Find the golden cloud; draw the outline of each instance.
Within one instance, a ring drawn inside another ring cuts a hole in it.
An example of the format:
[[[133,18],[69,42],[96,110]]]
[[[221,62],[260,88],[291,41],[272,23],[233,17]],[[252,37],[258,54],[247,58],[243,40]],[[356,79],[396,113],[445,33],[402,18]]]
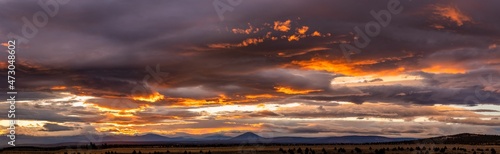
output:
[[[54,86],[49,89],[53,90],[65,90],[68,88],[65,86]]]
[[[339,73],[341,74],[355,76],[366,75],[369,73],[365,71],[364,71],[357,67],[358,66],[363,65],[374,64],[377,62],[375,61],[365,61],[359,62],[347,63],[343,61],[335,60],[327,60],[315,58],[314,58],[310,60],[296,61],[292,61],[291,64],[293,65],[297,65],[304,69],[316,70],[321,71],[326,71],[334,73]]]
[[[375,59],[361,60],[355,61],[348,63],[342,59],[334,60],[330,60],[319,58],[313,58],[309,60],[297,60],[293,61],[289,64],[286,64],[282,67],[289,67],[298,66],[303,69],[315,70],[320,71],[324,71],[341,74],[352,76],[362,76],[366,75],[385,76],[390,76],[399,75],[407,70],[408,68],[401,66],[383,70],[379,69],[369,69],[368,66],[376,64],[383,62],[390,61],[399,61],[405,58],[413,57],[413,54],[409,53],[409,54],[404,56],[398,57],[391,57],[379,59]]]
[[[208,47],[211,48],[221,49],[226,48],[230,48],[232,45],[228,43],[216,43],[214,44],[209,44]]]
[[[293,89],[289,87],[277,86],[278,87],[273,87],[275,88],[277,92],[279,92],[287,94],[307,94],[313,92],[319,92],[323,90],[301,90]]]
[[[458,26],[462,26],[464,23],[465,22],[470,22],[472,21],[470,17],[462,13],[457,7],[453,6],[434,6],[434,7],[435,12],[433,13],[442,17],[447,18],[455,22]]]
[[[255,28],[250,24],[248,24],[249,28],[245,29],[235,28],[232,29],[232,32],[235,34],[247,34],[256,33],[260,31],[260,29],[259,28]]]
[[[264,39],[258,38],[249,38],[245,40],[237,46],[240,46],[238,47],[251,45],[253,44],[256,45],[256,44],[264,42]]]
[[[220,105],[224,105],[233,104],[234,102],[229,100],[231,99],[222,94],[218,96],[218,97],[206,99],[201,99],[183,98],[170,98],[166,100],[174,102],[173,106],[197,106],[212,105],[216,104]]]
[[[316,37],[320,37],[321,35],[321,33],[317,31],[314,31],[311,35],[311,36]]]
[[[155,102],[161,100],[162,100],[164,99],[164,95],[161,94],[157,92],[155,92],[151,94],[146,96],[133,96],[132,99],[135,100],[142,101],[151,102]]]
[[[299,41],[300,38],[299,37],[295,35],[292,35],[288,37],[288,41],[291,41],[289,42],[294,41]]]
[[[445,27],[441,25],[437,24],[433,25],[430,26],[436,29],[444,29]]]
[[[297,33],[303,35],[308,31],[309,27],[307,26],[302,26],[301,28],[297,28]]]
[[[440,73],[457,74],[461,74],[466,73],[467,70],[463,68],[454,67],[452,66],[434,65],[435,66],[426,67],[428,68],[423,68],[422,71],[430,73],[440,74]]]
[[[244,97],[250,99],[263,98],[271,98],[276,97],[278,96],[274,96],[270,94],[260,94],[256,95],[247,95]]]
[[[279,21],[275,21],[274,24],[274,30],[278,31],[287,32],[291,29],[291,20],[287,20],[283,22]]]

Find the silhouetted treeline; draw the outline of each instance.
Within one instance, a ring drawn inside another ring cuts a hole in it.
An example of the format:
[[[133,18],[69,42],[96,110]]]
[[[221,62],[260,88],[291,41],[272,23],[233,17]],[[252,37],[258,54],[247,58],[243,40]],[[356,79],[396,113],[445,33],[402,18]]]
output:
[[[11,150],[14,151],[54,151],[67,149],[68,151],[91,150],[103,150],[113,148],[137,148],[138,150],[133,154],[142,154],[140,149],[151,148],[160,149],[164,148],[165,150],[152,152],[155,154],[159,154],[170,153],[169,148],[180,148],[187,147],[185,148],[201,147],[199,148],[208,147],[240,147],[244,149],[246,146],[251,147],[279,146],[294,147],[297,148],[278,149],[277,153],[288,154],[349,154],[347,153],[356,154],[365,153],[384,154],[389,151],[394,151],[404,153],[410,152],[419,154],[440,153],[464,153],[487,154],[497,154],[496,149],[490,148],[481,148],[467,149],[463,147],[439,147],[411,146],[416,144],[413,142],[384,143],[392,148],[375,148],[363,149],[356,146],[383,145],[378,143],[362,144],[202,144],[198,145],[188,144],[121,144],[95,143],[91,142],[87,144],[76,146],[39,147],[27,146],[8,147],[0,150],[0,153]],[[464,140],[473,138],[474,139],[478,137],[478,135],[464,135],[457,138],[451,137],[444,144],[474,142],[474,140],[470,141],[464,141]],[[195,153],[211,154],[210,148],[202,151],[185,151],[186,154]],[[307,146],[322,146],[320,145],[329,146],[334,146],[334,149],[314,149]],[[493,140],[497,138],[488,135],[490,137],[483,140],[487,141]],[[440,144],[444,142],[436,142],[442,138],[430,139],[435,142],[430,143],[438,143]],[[115,151],[107,151],[103,154],[115,154]],[[354,146],[354,149],[349,148],[349,150],[345,149],[344,146]],[[471,143],[467,145],[479,145]],[[482,144],[486,146],[490,144]],[[79,154],[77,153],[70,153],[73,154]]]
[[[454,147],[450,149],[446,146],[440,147],[436,147],[428,148],[424,146],[409,146],[407,147],[400,146],[396,147],[388,148],[390,147],[382,148],[375,148],[369,147],[369,149],[362,149],[358,147],[353,147],[355,148],[349,151],[342,147],[335,147],[328,149],[322,148],[321,150],[317,149],[314,149],[306,147],[305,150],[302,150],[302,147],[297,147],[289,148],[286,150],[281,147],[278,149],[278,153],[285,154],[350,154],[361,154],[365,153],[376,154],[385,154],[386,152],[397,153],[413,153],[420,154],[443,153],[441,154],[450,153],[463,153],[472,152],[475,154],[497,154],[495,148],[474,148],[468,149],[461,147]]]

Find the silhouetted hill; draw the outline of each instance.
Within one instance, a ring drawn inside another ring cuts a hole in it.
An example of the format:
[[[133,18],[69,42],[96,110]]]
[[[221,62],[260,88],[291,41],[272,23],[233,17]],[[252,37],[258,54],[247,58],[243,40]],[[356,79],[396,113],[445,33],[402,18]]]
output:
[[[475,144],[473,145],[482,144],[495,144],[500,145],[500,136],[498,135],[484,135],[476,134],[464,133],[462,134],[453,135],[447,136],[443,136],[424,139],[421,139],[413,141],[415,143],[423,143],[442,144]]]
[[[276,143],[288,143],[292,144],[296,143],[307,144],[334,144],[341,143],[354,144],[367,143],[388,142],[393,142],[406,141],[415,140],[415,138],[392,138],[377,136],[341,136],[339,137],[315,137],[311,138],[303,137],[278,137],[274,138],[269,142]]]
[[[254,133],[250,132],[247,132],[245,133],[230,139],[232,141],[239,141],[252,140],[256,141],[254,140],[258,140],[265,139],[260,136]]]
[[[166,137],[161,135],[153,134],[149,134],[134,136],[115,135],[113,136],[100,136],[94,135],[92,136],[94,143],[110,143],[133,144],[173,143],[186,144],[240,144],[251,143],[274,144],[351,144],[374,143],[408,144],[477,144],[495,144],[500,145],[500,136],[496,135],[462,134],[429,138],[425,139],[405,138],[393,138],[377,136],[351,136],[329,137],[283,137],[265,138],[251,132],[247,132],[235,137],[231,137],[218,134],[207,136]],[[42,147],[46,146],[63,145],[70,145],[87,141],[90,142],[89,137],[84,135],[75,136],[53,137],[43,137],[18,135],[15,142],[19,145],[28,146],[38,146]],[[0,138],[2,142],[8,138]]]

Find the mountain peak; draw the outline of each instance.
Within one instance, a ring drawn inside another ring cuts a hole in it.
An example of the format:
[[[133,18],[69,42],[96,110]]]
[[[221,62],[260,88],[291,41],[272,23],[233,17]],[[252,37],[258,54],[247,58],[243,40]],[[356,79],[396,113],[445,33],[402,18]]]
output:
[[[231,139],[232,140],[257,140],[262,139],[262,137],[254,133],[250,132],[245,132],[247,133],[244,133]]]
[[[149,137],[165,137],[165,136],[157,134],[152,133],[149,133],[141,135],[138,136]]]
[[[259,137],[260,139],[260,136],[252,132],[247,132],[238,136],[246,136]]]

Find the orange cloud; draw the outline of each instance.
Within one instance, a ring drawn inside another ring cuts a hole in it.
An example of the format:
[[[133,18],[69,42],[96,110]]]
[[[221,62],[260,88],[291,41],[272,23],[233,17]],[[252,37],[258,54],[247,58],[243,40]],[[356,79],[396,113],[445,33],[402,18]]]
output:
[[[243,41],[243,42],[238,45],[238,46],[242,47],[240,46],[246,46],[254,44],[255,45],[259,43],[261,43],[265,40],[258,38],[249,38]]]
[[[53,86],[53,87],[49,89],[54,90],[64,90],[68,88],[65,86]]]
[[[274,30],[278,31],[287,32],[291,29],[291,20],[287,20],[283,22],[277,21],[274,22]]]
[[[298,41],[300,38],[299,37],[295,35],[292,35],[288,37],[288,41],[291,41],[289,42],[294,41]]]
[[[216,104],[223,105],[233,104],[234,102],[235,101],[230,101],[230,98],[229,98],[224,95],[219,95],[218,97],[207,99],[201,99],[183,98],[169,98],[168,101],[173,101],[174,103],[175,101],[174,106],[197,106],[212,105]]]
[[[289,87],[285,87],[279,86],[277,87],[273,87],[275,88],[277,92],[279,92],[287,94],[307,94],[313,92],[318,92],[323,90],[301,90],[293,89]]]
[[[232,31],[234,34],[248,34],[255,33],[259,32],[260,29],[259,28],[255,28],[250,24],[248,24],[249,28],[247,29],[245,29],[233,28]]]
[[[244,97],[250,99],[263,98],[270,98],[277,97],[270,94],[260,94],[258,95],[247,95]]]
[[[447,18],[455,22],[458,26],[462,26],[464,23],[465,22],[470,22],[472,21],[470,17],[462,13],[457,7],[451,6],[434,6],[435,13],[434,11],[434,13],[442,17]]]
[[[0,62],[0,68],[2,69],[7,68],[8,64],[7,66],[7,62]]]
[[[228,43],[217,43],[215,44],[209,44],[208,47],[211,48],[221,49],[226,48],[230,48],[232,45]]]
[[[137,134],[142,132],[139,130],[127,127],[119,127],[113,126],[115,127],[106,127],[96,128],[97,131],[102,132],[109,132],[113,134],[128,135],[137,135]]]
[[[8,44],[6,43],[1,43],[2,46],[8,47]]]
[[[302,26],[301,28],[297,28],[297,32],[302,35],[303,35],[308,31],[309,27],[307,26]]]
[[[445,27],[441,25],[435,24],[436,25],[432,25],[430,26],[436,29],[444,29]]]
[[[496,49],[497,47],[497,45],[496,44],[492,44],[487,48],[490,49]]]
[[[138,108],[124,109],[116,109],[109,107],[100,106],[96,104],[91,104],[91,106],[97,109],[101,112],[105,112],[108,120],[105,121],[111,121],[108,119],[113,119],[116,117],[134,117],[134,113],[140,112],[145,110],[145,109],[150,106],[146,105],[142,105],[137,107]]]
[[[310,35],[316,37],[320,37],[321,35],[321,33],[317,31],[315,31]]]
[[[264,42],[264,39],[260,38],[248,38],[239,43],[236,44],[222,43],[208,44],[208,47],[211,48],[219,49],[235,47],[243,47],[251,45],[256,45],[260,43]]]
[[[352,76],[375,75],[382,75],[380,76],[389,75],[398,75],[406,70],[404,69],[406,68],[400,67],[394,69],[382,70],[378,70],[362,69],[363,67],[379,63],[379,60],[367,60],[359,61],[348,63],[342,60],[327,60],[316,58],[310,60],[296,61],[291,61],[291,65],[294,65],[299,66],[304,69],[323,71],[342,74]],[[383,60],[390,60],[399,59],[401,58],[388,58]],[[290,66],[289,64],[284,67]]]
[[[326,71],[330,72],[343,74],[348,75],[352,75],[356,76],[359,75],[363,75],[367,74],[363,71],[355,67],[356,64],[352,64],[346,63],[342,61],[325,60],[314,58],[310,60],[300,61],[292,61],[291,64],[297,65],[305,69],[317,70],[322,71]]]
[[[157,92],[155,92],[147,96],[135,96],[131,98],[134,100],[142,101],[151,102],[155,102],[161,100],[165,99],[164,98],[164,95],[161,94]]]
[[[457,74],[461,74],[466,73],[466,69],[449,66],[435,65],[430,67],[422,69],[422,71],[430,73],[434,73],[438,74],[442,73]]]

